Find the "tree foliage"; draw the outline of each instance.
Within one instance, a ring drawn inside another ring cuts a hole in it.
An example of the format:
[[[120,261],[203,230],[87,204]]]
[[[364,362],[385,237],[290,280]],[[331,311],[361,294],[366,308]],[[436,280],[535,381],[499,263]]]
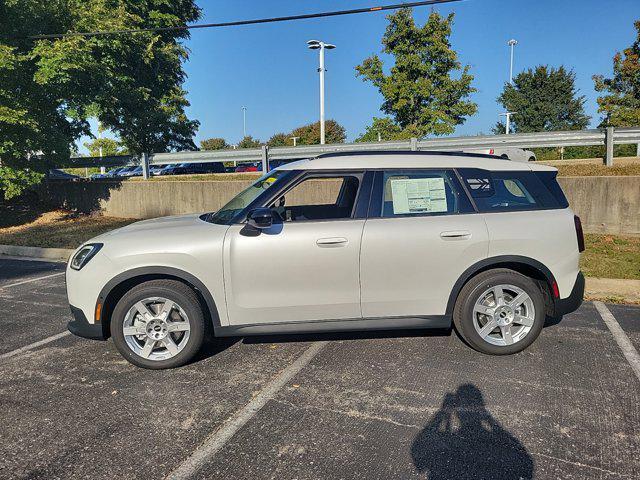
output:
[[[224,138],[210,138],[200,141],[200,145],[203,150],[221,150],[231,148]]]
[[[454,13],[445,18],[433,10],[425,25],[420,27],[415,24],[411,9],[404,8],[388,16],[389,24],[382,39],[383,53],[393,56],[395,60],[389,74],[385,74],[383,61],[376,55],[365,59],[362,64],[356,67],[357,74],[377,87],[384,99],[381,109],[384,113],[389,114],[402,129],[412,129],[419,138],[430,134],[441,135],[450,134],[470,116],[476,113],[478,106],[467,98],[476,90],[471,85],[473,77],[469,72],[469,66],[462,66],[449,41]]]
[[[365,132],[355,139],[355,142],[372,142],[398,140],[406,140],[416,136],[414,131],[411,128],[403,129],[390,118],[386,117],[382,118],[374,117],[371,125],[367,126]]]
[[[35,152],[54,162],[68,158],[77,139],[90,133],[87,118],[94,115],[107,128],[117,134],[128,149],[135,153],[194,148],[192,137],[199,123],[186,117],[185,108],[188,104],[181,86],[185,78],[182,63],[187,57],[187,51],[180,42],[189,35],[185,30],[89,37],[73,36],[60,39],[33,40],[26,37],[39,34],[186,25],[199,17],[200,11],[192,0],[169,2],[162,0],[149,0],[142,2],[131,0],[73,0],[44,2],[39,0],[6,0],[0,3],[0,156],[3,167],[2,182],[14,184],[14,188],[5,189],[5,195],[18,192],[36,178],[30,173],[25,181],[14,180],[26,176],[8,171],[29,168],[31,172],[47,168],[43,162],[36,162]]]
[[[247,135],[238,143],[237,147],[240,148],[257,148],[261,146],[262,144],[259,139],[254,139],[251,135]]]
[[[599,107],[598,111],[604,115],[603,124],[617,127],[634,126],[640,125],[640,19],[634,23],[637,33],[636,39],[630,47],[625,49],[622,53],[616,53],[613,59],[613,76],[605,79],[601,74],[593,77],[596,91],[604,93],[597,100]]]
[[[320,144],[320,121],[304,125],[293,130],[289,136],[292,137],[299,137],[297,141],[297,145],[315,145]],[[335,120],[330,119],[325,121],[325,142],[329,144],[340,143],[344,143],[346,139],[346,129]]]
[[[89,151],[89,155],[94,157],[104,156],[124,155],[128,153],[127,149],[122,147],[121,143],[114,139],[106,137],[101,138],[96,138],[84,143],[84,145]]]
[[[516,132],[531,132],[584,129],[588,124],[590,117],[585,114],[584,109],[585,97],[578,94],[575,84],[575,73],[561,66],[557,69],[541,64],[533,69],[529,69],[520,73],[513,78],[513,85],[506,83],[502,92],[497,100],[507,112],[516,112],[511,117],[511,129]],[[504,124],[498,123],[494,128],[494,133],[505,133]]]
[[[293,145],[293,141],[290,134],[282,133],[275,133],[267,142],[268,147],[276,147],[291,146]]]

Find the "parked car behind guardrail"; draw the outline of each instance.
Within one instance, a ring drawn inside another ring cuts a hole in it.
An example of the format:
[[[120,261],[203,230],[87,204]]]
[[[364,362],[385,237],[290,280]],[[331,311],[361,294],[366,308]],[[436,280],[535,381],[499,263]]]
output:
[[[157,174],[160,175],[178,175],[195,174],[218,173],[224,173],[225,169],[222,162],[204,162],[202,163],[185,163],[168,165]]]
[[[485,149],[465,149],[464,152],[492,155],[516,161],[524,162],[537,160],[535,153],[530,150],[526,150],[519,148],[487,148]]]

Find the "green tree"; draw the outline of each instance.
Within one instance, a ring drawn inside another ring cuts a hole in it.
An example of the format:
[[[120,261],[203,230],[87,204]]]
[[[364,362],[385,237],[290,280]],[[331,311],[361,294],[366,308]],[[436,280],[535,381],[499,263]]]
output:
[[[320,121],[304,125],[295,129],[291,132],[290,137],[300,137],[297,141],[297,145],[315,145],[320,144]],[[325,140],[327,144],[344,143],[346,139],[346,129],[335,120],[330,119],[325,122]]]
[[[406,140],[411,138],[414,136],[414,132],[410,129],[403,129],[396,123],[392,119],[387,117],[381,118],[374,117],[372,124],[366,127],[366,131],[358,137],[356,138],[355,142],[371,142],[397,140]]]
[[[230,148],[230,146],[225,139],[221,138],[211,138],[200,141],[200,145],[203,150],[221,150]]]
[[[511,118],[511,126],[514,132],[531,132],[584,129],[588,125],[590,117],[585,114],[584,109],[585,97],[577,94],[575,83],[575,73],[561,66],[557,69],[547,66],[542,65],[522,72],[515,76],[513,80],[513,85],[506,83],[502,92],[497,100],[503,107],[505,111],[516,112]],[[494,133],[505,133],[504,124],[498,123],[494,128]]]
[[[598,112],[604,114],[603,124],[617,127],[634,126],[640,125],[640,19],[634,23],[637,33],[636,39],[630,47],[625,49],[622,53],[616,53],[613,59],[613,78],[604,78],[601,74],[593,77],[596,91],[604,93],[597,100],[599,107]]]
[[[83,135],[91,134],[87,118],[95,112],[99,122],[119,136],[126,147],[135,153],[195,148],[192,139],[199,122],[187,119],[184,108],[188,105],[182,85],[185,78],[182,63],[187,57],[187,51],[181,43],[189,34],[184,30],[88,37],[72,36],[59,39],[32,40],[27,37],[40,34],[186,25],[199,17],[200,11],[193,1],[168,2],[164,0],[151,0],[136,2],[132,0],[94,1],[75,0],[48,2],[36,0],[8,0],[0,4],[0,157],[2,164],[0,174],[5,196],[15,195],[42,176],[36,172],[46,170],[48,163],[55,163],[68,158],[75,141]]]
[[[387,17],[390,22],[382,39],[383,53],[395,57],[389,74],[384,73],[382,60],[376,55],[365,59],[362,64],[356,67],[357,75],[376,86],[384,98],[381,109],[384,113],[389,114],[402,129],[411,129],[419,138],[430,134],[441,135],[450,134],[470,116],[476,113],[478,106],[467,98],[476,90],[471,85],[473,77],[469,72],[469,66],[462,66],[449,40],[454,13],[445,18],[433,10],[424,26],[419,27],[415,24],[411,9],[404,8]]]
[[[267,141],[267,145],[271,147],[293,146],[293,142],[291,139],[292,135],[284,133],[276,133]]]
[[[246,136],[238,143],[237,148],[257,148],[261,146],[261,144],[260,140],[256,139],[254,139],[251,135],[247,135],[249,136]]]
[[[95,138],[88,142],[84,142],[84,146],[89,150],[89,155],[93,157],[104,156],[124,155],[128,153],[126,148],[122,148],[121,143],[114,139],[106,137]]]

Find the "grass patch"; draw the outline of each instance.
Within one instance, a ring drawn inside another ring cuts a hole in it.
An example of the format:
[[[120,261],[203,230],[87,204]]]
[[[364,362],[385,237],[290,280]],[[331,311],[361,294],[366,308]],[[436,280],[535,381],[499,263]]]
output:
[[[583,164],[561,165],[554,165],[558,170],[558,175],[561,176],[640,176],[640,163],[631,163],[618,165],[614,164],[611,168],[601,164]]]
[[[613,235],[585,234],[585,243],[586,249],[581,256],[581,268],[585,276],[605,278],[634,279],[640,279],[640,237],[632,237]]]
[[[130,224],[137,220],[106,217],[99,215],[83,215],[60,210],[49,211],[43,210],[36,210],[18,205],[6,206],[0,204],[0,244],[56,248],[75,248],[91,238],[111,230]]]

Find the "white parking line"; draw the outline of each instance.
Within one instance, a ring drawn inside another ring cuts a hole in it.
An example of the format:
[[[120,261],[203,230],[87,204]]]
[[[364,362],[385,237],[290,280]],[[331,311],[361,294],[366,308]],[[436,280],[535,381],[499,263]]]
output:
[[[2,360],[24,353],[46,344],[50,343],[71,334],[68,330],[60,333],[46,338],[28,345],[6,353],[0,355],[0,360]]]
[[[196,474],[200,468],[220,450],[233,436],[239,430],[264,407],[267,402],[298,373],[326,346],[328,342],[322,341],[313,344],[299,357],[272,381],[254,398],[225,422],[221,428],[208,437],[200,447],[190,456],[186,459],[171,473],[167,476],[167,480],[180,480],[187,479]]]
[[[17,286],[42,280],[63,275],[66,273],[64,272],[60,272],[58,273],[52,274],[39,277],[25,280],[11,284],[5,285],[0,285],[0,289],[8,288]]]
[[[640,356],[630,340],[613,315],[603,303],[599,301],[593,301],[594,304],[600,315],[608,327],[638,379],[640,381]]]

